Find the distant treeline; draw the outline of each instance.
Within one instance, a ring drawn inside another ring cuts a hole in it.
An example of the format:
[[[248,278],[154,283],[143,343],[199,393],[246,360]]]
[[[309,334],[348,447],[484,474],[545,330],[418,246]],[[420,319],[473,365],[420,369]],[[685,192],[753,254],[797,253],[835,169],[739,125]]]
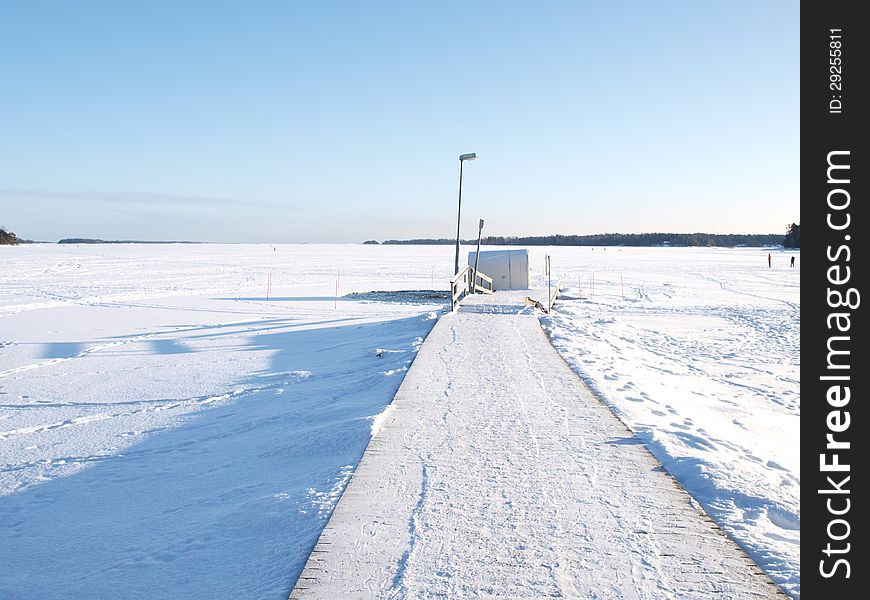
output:
[[[783,242],[783,245],[788,248],[800,248],[800,225],[793,223],[788,226],[786,236]]]
[[[534,246],[538,245],[559,246],[648,246],[653,247],[662,246],[685,247],[695,246],[708,247],[725,247],[746,246],[755,247],[783,245],[784,240],[782,234],[759,234],[653,233],[631,234],[608,233],[591,235],[557,235],[520,237],[512,236],[489,236],[482,238],[481,245],[519,245]],[[387,240],[382,244],[402,244],[451,245],[456,243],[455,239],[435,239]],[[477,240],[461,240],[462,244],[476,244]]]
[[[57,244],[198,244],[203,242],[181,241],[157,241],[135,240],[108,240],[85,238],[66,238],[58,241]]]

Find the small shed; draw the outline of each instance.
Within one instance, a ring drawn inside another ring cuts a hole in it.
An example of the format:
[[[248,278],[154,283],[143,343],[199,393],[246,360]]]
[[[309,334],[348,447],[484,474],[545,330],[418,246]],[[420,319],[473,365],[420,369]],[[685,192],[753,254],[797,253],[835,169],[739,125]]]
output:
[[[494,291],[503,290],[529,289],[529,265],[528,250],[524,249],[508,250],[481,251],[478,267],[479,271],[493,279],[493,287]],[[474,267],[477,252],[469,252],[468,259],[469,266]]]

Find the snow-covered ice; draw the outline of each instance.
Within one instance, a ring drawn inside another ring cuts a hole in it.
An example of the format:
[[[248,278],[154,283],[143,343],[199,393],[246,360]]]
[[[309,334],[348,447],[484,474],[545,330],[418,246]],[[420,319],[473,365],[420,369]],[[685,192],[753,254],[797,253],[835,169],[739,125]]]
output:
[[[453,268],[451,246],[261,245],[0,246],[0,560],[0,596],[43,597],[144,597],[284,597],[295,581],[318,534],[396,390],[441,307],[436,299],[431,304],[335,299],[336,292],[445,288]],[[799,595],[799,394],[799,268],[788,269],[787,254],[774,251],[773,269],[767,269],[766,249],[531,248],[533,283],[540,286],[545,253],[552,254],[555,273],[566,293],[546,325],[556,347],[718,521],[790,594]],[[594,296],[585,283],[595,275]],[[273,290],[265,301],[269,273]]]
[[[0,293],[0,570],[0,598],[286,598],[351,471],[369,441],[373,417],[386,408],[442,306],[334,300],[335,284],[341,268],[340,292],[402,287],[420,287],[421,281],[407,281],[407,252],[375,253],[348,247],[182,246],[34,246],[3,248]],[[264,300],[269,270],[273,281],[271,298]]]
[[[793,269],[788,265],[792,252],[764,249],[668,249],[589,248],[554,252],[553,264],[564,292],[552,317],[543,320],[555,346],[595,392],[610,405],[714,519],[790,594],[799,598],[800,586],[800,428],[800,330],[799,259]],[[772,253],[772,268],[768,268],[767,253]]]

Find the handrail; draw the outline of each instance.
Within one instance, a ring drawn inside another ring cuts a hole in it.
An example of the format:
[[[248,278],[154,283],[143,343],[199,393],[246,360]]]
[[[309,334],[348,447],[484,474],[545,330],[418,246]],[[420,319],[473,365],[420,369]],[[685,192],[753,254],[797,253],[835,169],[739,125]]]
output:
[[[474,268],[469,265],[465,267],[450,280],[451,286],[451,311],[455,311],[461,298],[465,295],[469,293],[481,292],[489,294],[493,294],[493,279],[481,272],[475,273]]]
[[[493,294],[493,279],[485,274],[479,271],[475,273],[473,268],[472,270],[472,280],[473,284],[471,287],[473,288],[472,292],[480,292],[489,294]],[[480,283],[477,282],[479,278]]]
[[[550,314],[557,298],[558,298],[560,291],[560,287],[558,282],[554,289],[550,292],[551,296],[548,299],[547,314]]]
[[[472,268],[470,266],[466,266],[450,280],[451,286],[451,311],[455,311],[461,297],[467,293],[469,288],[469,272]]]
[[[470,266],[466,266],[460,271],[450,280],[451,284],[458,282],[462,277],[463,279],[466,273],[466,272],[470,270],[471,268]]]

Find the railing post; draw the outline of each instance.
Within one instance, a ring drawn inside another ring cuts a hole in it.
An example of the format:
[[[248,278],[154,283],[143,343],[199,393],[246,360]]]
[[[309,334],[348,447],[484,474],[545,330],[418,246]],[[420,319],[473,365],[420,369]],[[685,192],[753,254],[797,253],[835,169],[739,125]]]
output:
[[[546,313],[550,314],[553,306],[559,294],[559,284],[558,280],[554,289],[552,285],[552,273],[551,256],[546,254],[545,263],[545,273],[548,279],[548,293],[546,307]]]

